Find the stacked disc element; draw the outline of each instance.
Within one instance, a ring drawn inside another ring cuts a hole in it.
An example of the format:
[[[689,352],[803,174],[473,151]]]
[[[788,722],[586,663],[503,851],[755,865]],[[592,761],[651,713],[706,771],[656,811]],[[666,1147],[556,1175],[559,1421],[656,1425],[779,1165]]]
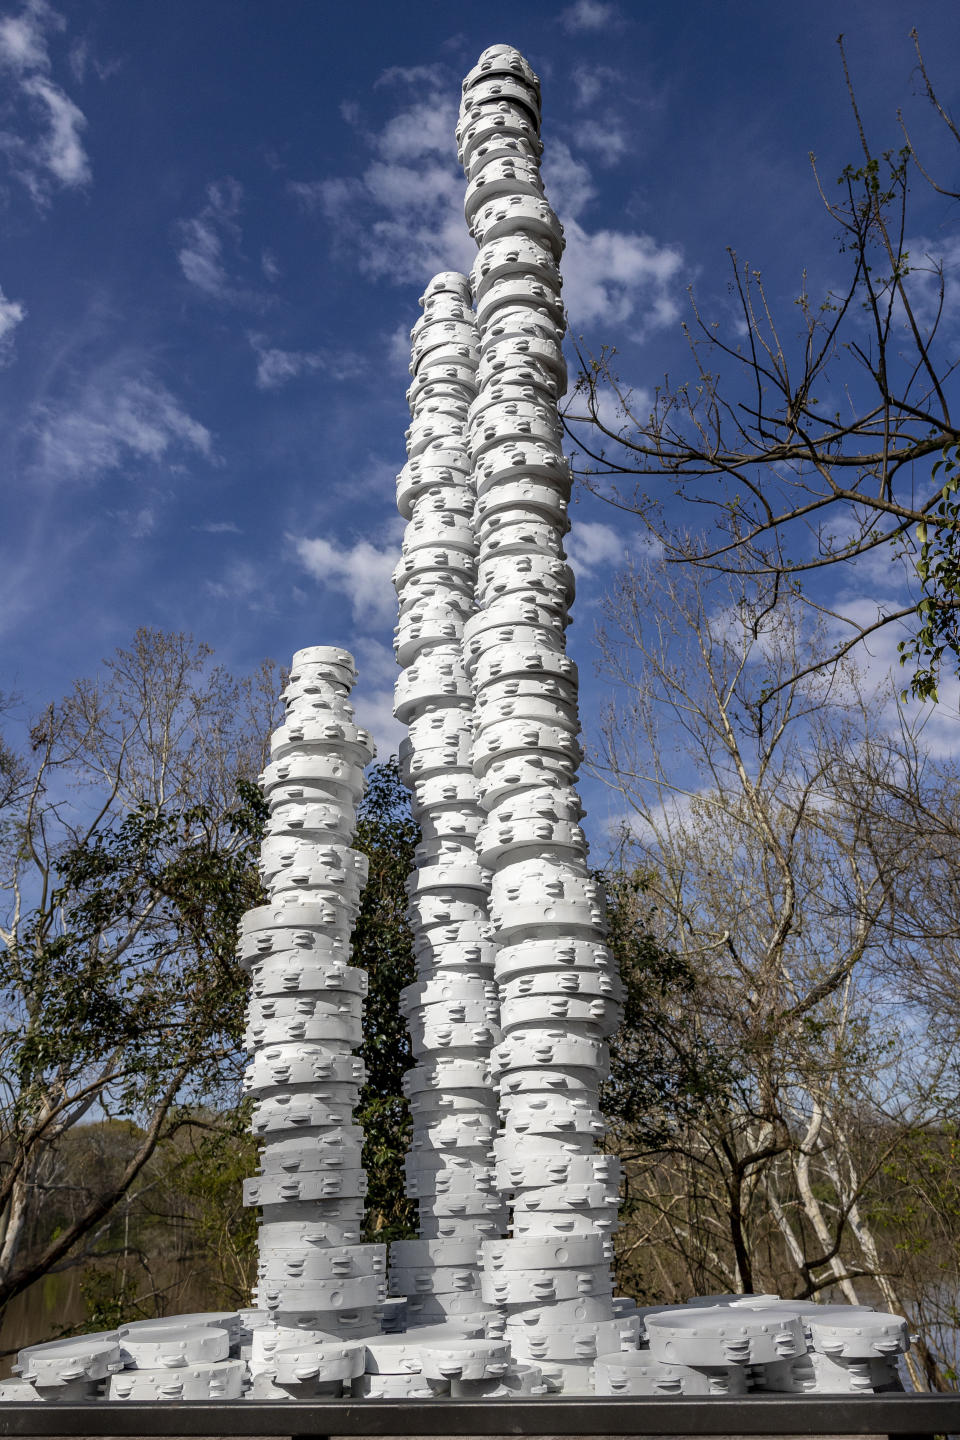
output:
[[[407,1192],[419,1207],[419,1239],[391,1246],[391,1291],[407,1296],[408,1327],[446,1323],[469,1334],[482,1333],[485,1321],[478,1266],[478,1239],[502,1235],[506,1212],[497,1193],[491,1148],[496,1128],[496,1097],[489,1084],[490,1052],[500,1038],[488,903],[489,878],[477,862],[475,842],[482,818],[473,770],[473,697],[462,654],[463,629],[475,609],[476,561],[475,502],[467,437],[469,407],[476,397],[477,333],[467,276],[448,271],[434,276],[421,300],[423,314],[411,332],[412,345],[408,460],[398,479],[397,506],[407,521],[402,557],[394,575],[400,608],[394,650],[403,669],[397,681],[395,714],[408,728],[400,750],[401,767],[422,836],[406,891],[419,979],[405,990],[402,1001],[416,1062],[404,1079],[414,1127],[406,1163]]]
[[[469,409],[467,435],[476,490],[477,611],[464,626],[464,659],[475,695],[474,771],[486,817],[477,838],[479,864],[492,873],[490,915],[494,926],[502,1037],[491,1058],[504,1126],[494,1142],[496,1185],[510,1199],[512,1238],[483,1243],[482,1296],[501,1309],[514,1356],[548,1366],[545,1374],[568,1390],[588,1389],[590,1363],[624,1328],[613,1307],[610,1238],[617,1222],[618,1163],[599,1149],[604,1131],[597,1092],[609,1066],[606,1039],[620,1022],[620,985],[605,935],[604,898],[589,871],[575,779],[580,758],[576,668],[565,654],[564,635],[575,584],[563,550],[572,473],[562,450],[557,398],[566,388],[560,272],[563,231],[545,197],[539,170],[540,83],[522,55],[506,45],[487,49],[465,80],[457,137],[467,180],[464,216],[480,248],[471,278],[480,338],[477,395]]]
[[[252,1334],[251,1366],[256,1392],[264,1396],[336,1393],[363,1369],[363,1338],[379,1332],[379,1308],[385,1296],[385,1246],[359,1244],[366,1180],[361,1161],[362,1132],[352,1121],[365,1071],[355,1051],[361,1042],[366,973],[350,965],[350,939],[367,870],[367,858],[350,847],[366,766],[375,752],[369,733],[356,725],[348,696],[356,677],[353,659],[346,650],[323,646],[297,651],[284,697],[287,717],[271,738],[271,760],[260,780],[271,813],[261,851],[261,872],[271,901],[243,916],[240,958],[252,977],[245,1042],[251,1056],[244,1087],[254,1097],[253,1128],[262,1145],[260,1174],[244,1183],[244,1204],[261,1206],[257,1299],[272,1321]]]
[[[112,1332],[102,1332],[48,1342],[21,1350],[13,1370],[22,1377],[19,1381],[0,1383],[0,1400],[45,1399],[57,1401],[128,1400],[141,1401],[218,1400],[240,1399],[245,1390],[247,1375],[246,1355],[253,1328],[265,1318],[252,1310],[182,1315],[127,1324]]]
[[[807,1394],[856,1394],[902,1389],[897,1372],[897,1358],[910,1347],[908,1328],[903,1318],[863,1307],[781,1299],[775,1295],[729,1295],[705,1296],[685,1304],[646,1308],[641,1314],[640,1348],[598,1355],[595,1365],[595,1392],[601,1395],[646,1396],[716,1396],[768,1392]]]

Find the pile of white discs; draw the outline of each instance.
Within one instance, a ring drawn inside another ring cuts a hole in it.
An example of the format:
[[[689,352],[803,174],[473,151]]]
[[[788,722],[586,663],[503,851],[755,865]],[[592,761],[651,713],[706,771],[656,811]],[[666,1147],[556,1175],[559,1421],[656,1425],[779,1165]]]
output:
[[[442,1395],[467,1398],[547,1394],[561,1388],[551,1371],[517,1359],[505,1337],[466,1336],[450,1324],[344,1342],[328,1333],[322,1345],[278,1350],[271,1390],[261,1383],[266,1373],[255,1360],[254,1341],[270,1321],[264,1312],[242,1311],[178,1316],[166,1320],[138,1322],[110,1332],[45,1343],[21,1350],[16,1368],[20,1378],[0,1381],[0,1402],[122,1400],[159,1401],[283,1397],[383,1396],[422,1401]],[[639,1342],[596,1357],[591,1370],[591,1390],[598,1395],[702,1397],[762,1393],[857,1395],[900,1389],[896,1358],[910,1346],[905,1321],[864,1307],[783,1300],[773,1295],[720,1295],[640,1312]]]
[[[902,1318],[863,1307],[784,1300],[775,1295],[720,1295],[699,1298],[687,1304],[639,1311],[642,1327],[639,1349],[599,1356],[594,1367],[594,1392],[601,1395],[668,1396],[746,1395],[750,1393],[865,1394],[901,1389],[896,1358],[910,1347],[907,1325]]]

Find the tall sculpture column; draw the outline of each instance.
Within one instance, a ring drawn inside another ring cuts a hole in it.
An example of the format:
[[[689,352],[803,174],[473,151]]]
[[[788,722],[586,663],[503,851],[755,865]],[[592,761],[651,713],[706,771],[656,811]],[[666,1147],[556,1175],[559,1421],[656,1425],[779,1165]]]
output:
[[[402,558],[394,577],[400,605],[395,650],[403,671],[397,681],[395,714],[409,727],[399,755],[422,837],[407,890],[419,979],[402,995],[416,1064],[404,1079],[414,1127],[406,1164],[407,1194],[418,1201],[420,1238],[391,1246],[391,1290],[407,1296],[407,1326],[444,1323],[470,1334],[484,1333],[487,1318],[479,1287],[478,1240],[503,1234],[506,1209],[496,1191],[491,1147],[497,1124],[496,1097],[488,1081],[490,1050],[499,1038],[488,903],[489,879],[476,860],[475,840],[482,818],[473,770],[473,696],[462,658],[462,627],[475,608],[476,542],[473,526],[474,498],[466,436],[468,406],[476,395],[477,333],[466,276],[445,271],[432,279],[421,301],[425,312],[413,330],[407,464],[398,479],[397,506],[407,519]]]
[[[618,1201],[619,1163],[599,1150],[604,1131],[598,1092],[609,1063],[605,1039],[620,1022],[620,986],[605,936],[604,899],[589,872],[575,777],[579,760],[576,668],[565,653],[564,633],[575,586],[563,549],[571,480],[556,403],[567,383],[561,345],[564,323],[558,264],[563,247],[562,228],[546,200],[539,172],[540,84],[526,61],[511,47],[493,46],[465,79],[457,140],[468,181],[464,216],[480,248],[472,276],[480,343],[477,396],[470,407],[468,435],[477,495],[478,611],[464,625],[464,657],[474,685],[476,723],[473,762],[486,818],[476,840],[480,863],[492,872],[490,910],[495,933],[502,1039],[492,1055],[503,1125],[495,1143],[497,1186],[510,1200],[512,1238],[483,1242],[482,1295],[501,1309],[514,1356],[549,1366],[566,1390],[589,1389],[589,1361],[619,1344],[610,1265]]]

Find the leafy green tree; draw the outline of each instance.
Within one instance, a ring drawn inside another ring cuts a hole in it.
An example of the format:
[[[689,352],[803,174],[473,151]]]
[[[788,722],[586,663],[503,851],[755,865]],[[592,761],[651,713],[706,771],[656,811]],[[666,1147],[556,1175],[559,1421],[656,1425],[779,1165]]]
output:
[[[258,876],[251,862],[255,807],[243,804],[215,827],[205,806],[166,816],[138,810],[112,828],[101,828],[57,858],[49,904],[32,912],[3,957],[2,999],[5,1021],[1,1042],[7,1099],[1,1196],[8,1202],[7,1271],[0,1283],[0,1304],[26,1287],[89,1237],[129,1188],[153,1152],[189,1119],[193,1106],[236,1085],[238,1045],[245,1003],[244,979],[234,960],[236,929],[243,910],[260,899]],[[25,1251],[11,1244],[18,1227],[21,1238],[45,1188],[42,1177],[64,1132],[97,1110],[136,1122],[140,1138],[126,1166],[106,1184],[71,1200],[58,1232]]]
[[[109,1227],[109,1216],[154,1155],[200,1107],[238,1090],[244,986],[233,955],[239,915],[261,895],[254,860],[264,806],[252,780],[262,766],[278,684],[269,668],[238,681],[210,664],[210,652],[185,636],[140,630],[129,650],[118,650],[96,679],[79,681],[60,705],[51,707],[33,731],[35,765],[21,804],[10,813],[1,858],[5,894],[0,931],[0,1307],[53,1268],[95,1253]],[[99,1119],[124,1122],[136,1137],[122,1164],[77,1186],[65,1169],[70,1132]]]
[[[370,871],[354,934],[354,963],[367,970],[369,979],[361,1053],[369,1076],[362,1091],[358,1117],[365,1136],[363,1158],[368,1177],[367,1232],[370,1239],[387,1240],[415,1234],[415,1206],[405,1197],[403,1163],[411,1132],[408,1106],[402,1091],[402,1075],[413,1064],[406,1024],[399,1007],[401,989],[416,978],[411,935],[407,921],[405,882],[411,870],[419,833],[395,760],[373,767],[360,809],[354,846],[369,857]]]
[[[680,1126],[703,1106],[723,1104],[730,1076],[730,1062],[692,1021],[697,1001],[697,976],[689,958],[668,948],[651,932],[655,921],[647,894],[648,878],[641,870],[623,868],[604,876],[608,907],[608,943],[616,958],[625,992],[623,1022],[611,1045],[611,1070],[602,1092],[602,1103],[615,1143],[650,1152],[668,1145]]]

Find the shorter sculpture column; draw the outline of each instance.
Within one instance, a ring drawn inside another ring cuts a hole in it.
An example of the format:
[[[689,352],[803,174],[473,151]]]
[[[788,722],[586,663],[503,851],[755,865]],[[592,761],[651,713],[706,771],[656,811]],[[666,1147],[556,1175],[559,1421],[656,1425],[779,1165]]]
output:
[[[252,1129],[262,1143],[260,1176],[244,1182],[244,1204],[262,1206],[256,1299],[272,1322],[253,1333],[254,1394],[262,1397],[336,1394],[365,1368],[363,1338],[380,1332],[379,1308],[385,1297],[386,1246],[360,1243],[366,1179],[361,1160],[362,1132],[352,1121],[365,1071],[355,1051],[361,1043],[366,973],[350,965],[350,939],[367,870],[367,857],[350,848],[366,765],[375,754],[370,734],[356,725],[348,696],[356,677],[352,656],[337,647],[313,647],[297,652],[285,694],[286,720],[271,736],[272,759],[260,780],[271,810],[260,865],[271,903],[247,912],[242,922],[241,957],[252,978],[245,1042],[251,1054],[244,1087],[256,1098]]]

